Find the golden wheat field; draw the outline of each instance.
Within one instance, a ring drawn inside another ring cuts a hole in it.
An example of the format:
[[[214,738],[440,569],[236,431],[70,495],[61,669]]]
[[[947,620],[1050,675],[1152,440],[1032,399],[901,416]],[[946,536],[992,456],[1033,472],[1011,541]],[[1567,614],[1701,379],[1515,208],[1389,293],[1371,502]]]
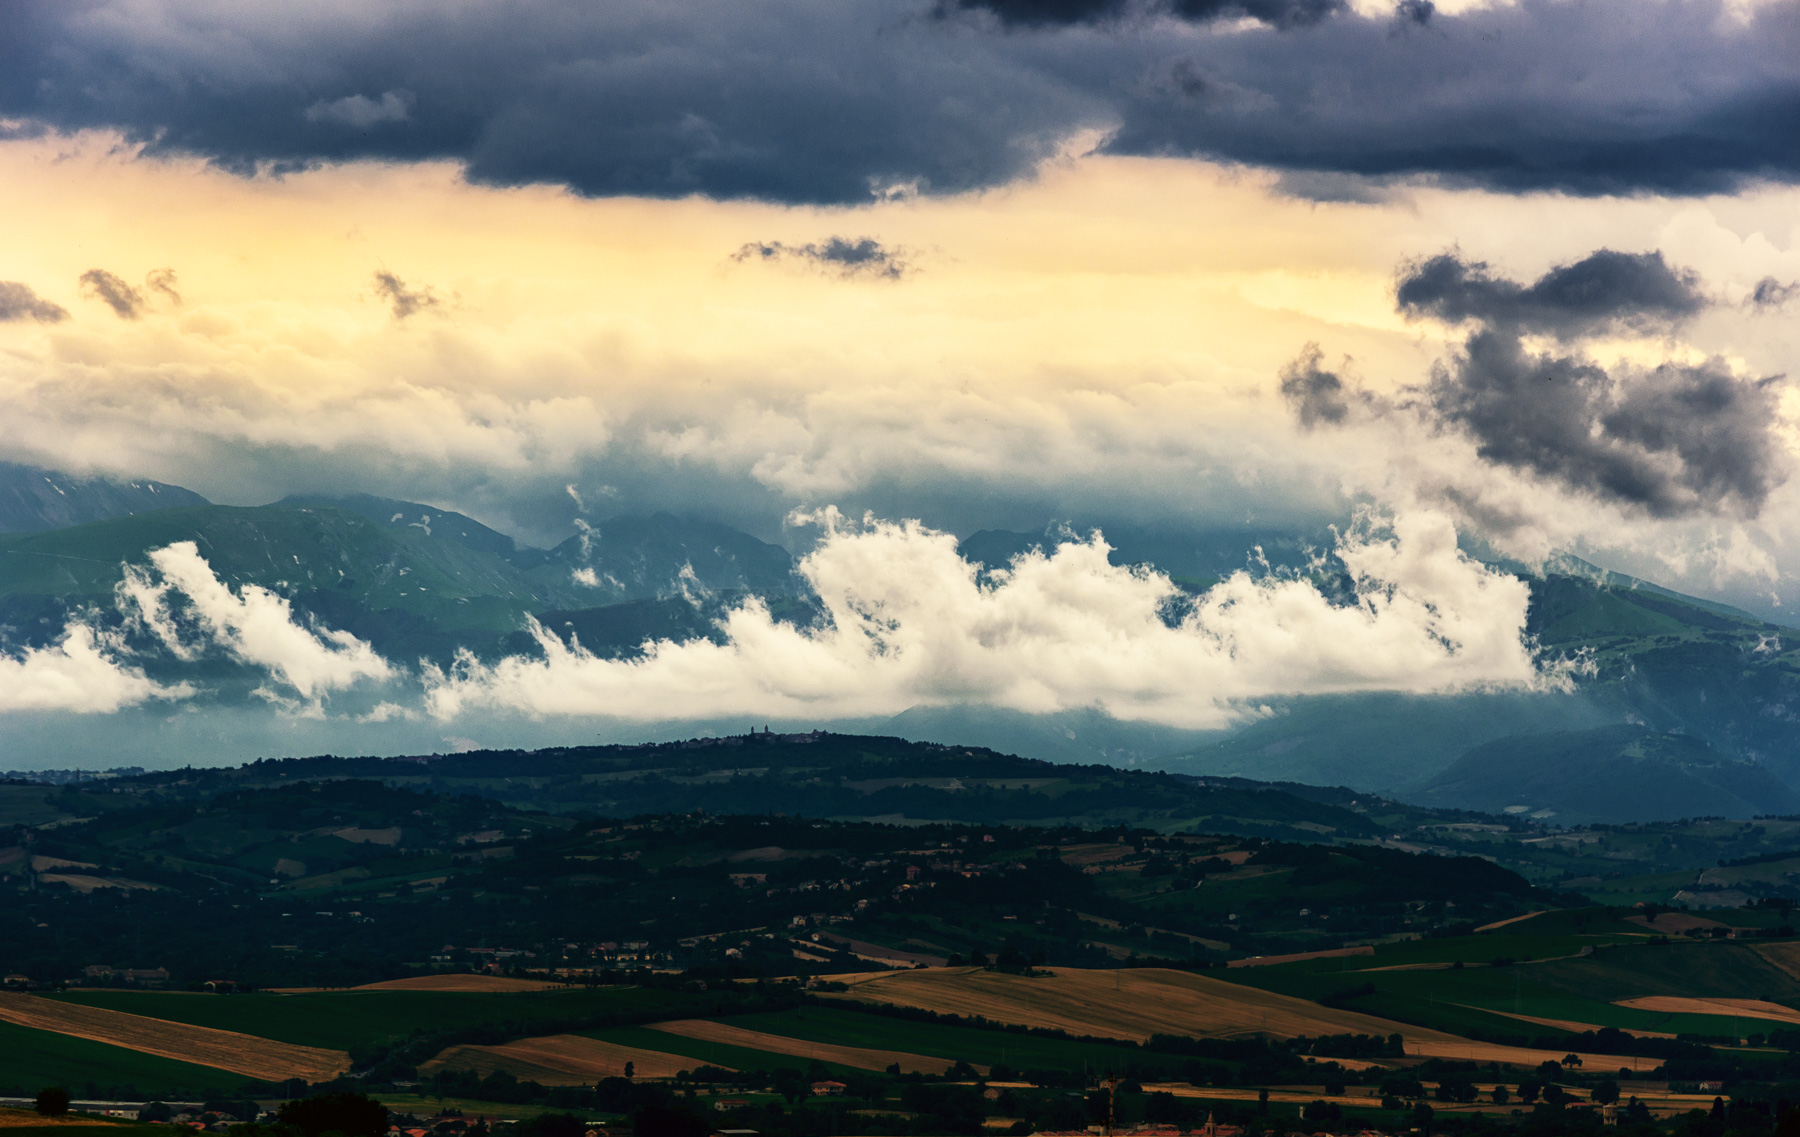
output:
[[[1053,967],[1051,977],[1029,978],[971,968],[852,974],[833,977],[852,986],[834,997],[918,1007],[931,1011],[1064,1030],[1072,1033],[1143,1041],[1156,1032],[1222,1038],[1262,1033],[1285,1037],[1342,1033],[1403,1034],[1408,1055],[1527,1065],[1562,1058],[1564,1054],[1485,1043],[1189,973],[1162,969],[1083,970]],[[1649,1070],[1661,1060],[1583,1055],[1589,1068]]]
[[[487,993],[526,992],[559,989],[569,985],[549,981],[474,974],[446,974],[404,978],[360,985],[353,990],[414,990],[448,992],[478,992]]]
[[[1445,1036],[1435,1040],[1426,1039],[1414,1040],[1409,1033],[1405,1047],[1406,1055],[1488,1063],[1495,1062],[1511,1066],[1534,1067],[1548,1061],[1561,1061],[1568,1052],[1530,1049]],[[1630,1070],[1633,1074],[1647,1073],[1662,1065],[1663,1059],[1657,1058],[1586,1054],[1578,1054],[1585,1071],[1608,1071]]]
[[[274,1081],[296,1076],[312,1081],[326,1081],[350,1069],[348,1053],[275,1041],[241,1033],[197,1026],[21,994],[0,994],[0,1019],[20,1025],[124,1047],[139,1052],[234,1072],[248,1077]]]
[[[1683,1013],[1750,1018],[1800,1025],[1800,1012],[1780,1004],[1753,999],[1701,998],[1671,996],[1649,996],[1618,1001],[1616,1005],[1666,1013]]]
[[[1471,1007],[1472,1009],[1520,1021],[1576,1033],[1601,1030],[1603,1025],[1569,1020],[1534,1016],[1485,1008]],[[1620,1028],[1624,1033],[1641,1038],[1675,1039],[1677,1035],[1673,1033],[1652,1031],[1630,1028]]]
[[[464,993],[517,993],[564,989],[571,985],[551,981],[473,974],[443,974],[410,977],[340,988],[309,987],[271,988],[275,994],[304,994],[324,992],[401,990]]]
[[[819,1043],[751,1030],[707,1020],[677,1020],[650,1024],[648,1028],[701,1040],[803,1058],[813,1058],[866,1070],[880,1071],[898,1063],[903,1073],[943,1074],[952,1063],[948,1060],[905,1052]],[[974,1069],[985,1075],[988,1067],[976,1065]]]
[[[1751,949],[1776,967],[1794,977],[1800,978],[1800,941],[1756,945]]]
[[[974,968],[936,969],[842,975],[832,977],[851,985],[848,992],[834,994],[839,998],[917,1007],[937,1012],[1064,1030],[1076,1035],[1092,1035],[1142,1041],[1157,1033],[1218,1037],[1266,1033],[1282,1036],[1358,1033],[1386,1035],[1400,1029],[1411,1038],[1451,1041],[1455,1036],[1402,1026],[1386,1020],[1186,972],[1149,968],[1094,971],[1052,967],[1050,977],[1024,977]]]
[[[632,1063],[635,1076],[654,1078],[672,1077],[681,1070],[695,1067],[694,1059],[602,1041],[581,1036],[564,1034],[529,1038],[493,1046],[461,1045],[450,1047],[419,1067],[420,1075],[428,1077],[439,1069],[470,1070],[483,1075],[502,1070],[522,1080],[533,1080],[545,1085],[587,1084],[604,1077],[622,1076],[626,1062]]]
[[[22,1128],[102,1126],[116,1124],[109,1120],[81,1114],[71,1114],[52,1118],[39,1115],[35,1111],[0,1107],[0,1130]]]

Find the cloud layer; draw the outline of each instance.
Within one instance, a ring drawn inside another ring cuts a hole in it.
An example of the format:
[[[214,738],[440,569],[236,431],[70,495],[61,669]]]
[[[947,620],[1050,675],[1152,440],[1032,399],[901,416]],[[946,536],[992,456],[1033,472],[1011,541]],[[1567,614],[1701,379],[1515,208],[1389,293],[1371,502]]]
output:
[[[488,665],[466,657],[449,674],[427,674],[428,708],[443,719],[501,709],[536,715],[600,715],[647,720],[753,715],[821,720],[895,714],[915,706],[976,704],[1036,714],[1093,706],[1119,719],[1189,727],[1222,726],[1251,712],[1256,701],[1282,695],[1370,690],[1451,691],[1490,686],[1534,687],[1544,682],[1523,635],[1529,591],[1523,582],[1464,558],[1445,518],[1423,514],[1398,518],[1388,533],[1350,533],[1336,549],[1346,593],[1335,603],[1312,579],[1255,578],[1240,572],[1198,597],[1188,597],[1162,574],[1110,565],[1100,535],[1022,556],[987,580],[957,553],[955,537],[912,523],[880,523],[832,532],[799,566],[829,617],[820,627],[802,628],[778,622],[755,600],[735,608],[721,623],[722,641],[656,642],[639,661],[606,661],[537,628],[542,658],[513,657]]]
[[[142,670],[121,662],[122,645],[83,623],[72,623],[59,642],[47,648],[29,648],[16,655],[0,653],[0,713],[59,711],[81,714],[109,714],[153,700],[186,698],[194,689],[184,684],[162,685],[146,677]]]
[[[663,6],[586,4],[575,0],[317,5],[299,22],[276,6],[188,0],[23,0],[0,10],[0,112],[17,130],[119,128],[157,151],[203,154],[244,172],[363,157],[459,160],[479,182],[566,184],[583,193],[756,197],[795,202],[855,202],[910,188],[944,192],[994,186],[1020,177],[1082,135],[1122,155],[1181,155],[1375,178],[1426,173],[1513,189],[1700,192],[1800,174],[1800,148],[1789,125],[1800,106],[1800,7],[1788,0],[1733,7],[1720,0],[1524,0],[1447,12],[1422,2],[1350,7],[1337,0],[1175,0],[1167,4],[1096,0],[781,0],[752,9],[718,0]]]
[[[1343,426],[1359,417],[1409,422],[1414,432],[1450,431],[1473,442],[1477,458],[1555,484],[1564,491],[1664,519],[1702,514],[1755,517],[1790,474],[1791,460],[1782,435],[1778,380],[1740,376],[1724,359],[1601,366],[1580,345],[1605,334],[1666,335],[1710,306],[1695,273],[1670,267],[1659,252],[1631,254],[1602,249],[1524,284],[1496,275],[1484,264],[1444,253],[1409,267],[1397,285],[1397,303],[1403,314],[1474,326],[1466,341],[1438,364],[1430,381],[1389,400],[1357,388],[1325,366],[1320,348],[1311,344],[1283,373],[1280,389],[1303,429]],[[1533,347],[1532,335],[1552,337],[1574,347]]]
[[[149,552],[150,569],[130,567],[120,587],[120,608],[134,615],[178,658],[192,660],[211,647],[221,648],[235,661],[263,669],[307,704],[315,706],[324,695],[369,680],[386,680],[393,670],[368,644],[346,631],[306,627],[296,621],[289,601],[263,588],[248,584],[235,591],[219,579],[191,541],[183,541]],[[279,691],[264,690],[272,700],[284,697]],[[191,625],[198,634],[190,637],[183,625]]]
[[[287,600],[253,584],[234,590],[218,578],[192,541],[148,551],[148,566],[128,566],[116,593],[117,610],[127,629],[143,629],[179,663],[192,663],[215,651],[272,679],[255,693],[289,710],[318,714],[327,695],[366,682],[391,679],[395,670],[365,642],[344,631],[302,625]],[[69,622],[61,639],[52,646],[0,654],[0,712],[55,711],[105,715],[154,700],[183,700],[200,693],[191,682],[162,683],[147,677],[123,631],[99,631],[97,613]]]

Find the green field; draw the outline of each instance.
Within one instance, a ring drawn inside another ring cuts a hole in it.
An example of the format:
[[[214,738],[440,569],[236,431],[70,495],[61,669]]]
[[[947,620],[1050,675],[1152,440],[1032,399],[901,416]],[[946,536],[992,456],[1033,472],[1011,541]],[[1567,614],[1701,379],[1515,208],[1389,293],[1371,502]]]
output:
[[[1340,970],[1346,964],[1364,967],[1385,957],[1347,957],[1218,973],[1234,982],[1317,1001],[1332,999],[1351,1009],[1457,1033],[1480,1032],[1484,1035],[1557,1036],[1556,1029],[1486,1012],[1501,1012],[1635,1030],[1741,1036],[1772,1029],[1779,1024],[1731,1016],[1672,1014],[1615,1006],[1613,1001],[1647,995],[1791,999],[1800,996],[1800,985],[1743,945],[1722,943],[1652,945],[1644,943],[1600,949],[1590,956],[1500,967],[1482,966],[1424,970]],[[1529,937],[1507,937],[1539,947],[1556,942]],[[1354,993],[1366,985],[1374,986],[1374,993]]]
[[[7,1096],[31,1096],[47,1085],[67,1086],[75,1096],[85,1096],[89,1083],[99,1087],[134,1087],[144,1095],[187,1096],[205,1089],[233,1089],[247,1080],[240,1074],[154,1056],[107,1044],[0,1022],[0,1088]],[[22,1130],[6,1129],[9,1136]]]
[[[669,1017],[689,1017],[712,1010],[716,1002],[703,995],[638,988],[605,988],[516,993],[481,993],[413,991],[346,991],[296,995],[218,995],[156,992],[72,991],[58,998],[161,1019],[240,1032],[291,1043],[340,1050],[370,1046],[405,1037],[416,1030],[430,1032],[485,1024],[516,1024],[520,1036],[551,1031],[570,1020],[609,1015],[659,1014]]]
[[[717,1020],[744,1028],[822,1043],[902,1051],[989,1066],[1000,1063],[1019,1069],[1061,1069],[1065,1070],[1122,1068],[1126,1064],[1153,1064],[1162,1060],[1178,1066],[1181,1060],[1163,1057],[1131,1047],[1045,1038],[1014,1032],[921,1022],[859,1012],[810,1006],[793,1010],[727,1017]]]

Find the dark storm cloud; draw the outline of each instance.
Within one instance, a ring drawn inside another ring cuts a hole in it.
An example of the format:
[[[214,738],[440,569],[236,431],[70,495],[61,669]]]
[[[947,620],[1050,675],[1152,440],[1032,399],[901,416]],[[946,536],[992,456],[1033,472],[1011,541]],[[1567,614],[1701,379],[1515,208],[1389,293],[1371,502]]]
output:
[[[1724,511],[1753,517],[1787,474],[1782,449],[1774,433],[1776,394],[1773,383],[1739,380],[1717,361],[1695,366],[1666,363],[1649,371],[1623,367],[1610,372],[1579,356],[1529,353],[1511,331],[1481,331],[1470,337],[1461,355],[1442,367],[1422,392],[1423,404],[1437,421],[1466,431],[1483,459],[1539,474],[1572,489],[1666,517]]]
[[[1666,328],[1699,312],[1708,303],[1693,272],[1670,268],[1659,252],[1635,254],[1602,249],[1573,264],[1558,266],[1528,285],[1495,276],[1485,262],[1466,262],[1453,253],[1440,254],[1410,267],[1403,275],[1395,295],[1400,311],[1411,318],[1430,316],[1452,323],[1470,322],[1567,337],[1620,327],[1641,331]]]
[[[1436,8],[1432,0],[1400,0],[1396,7],[1396,20],[1401,23],[1422,26],[1428,25],[1436,14]]]
[[[97,268],[83,273],[79,279],[82,296],[107,304],[121,319],[136,320],[142,316],[147,307],[144,294],[113,273]]]
[[[32,320],[42,323],[60,322],[69,319],[69,311],[54,303],[43,299],[24,283],[0,281],[0,322]]]
[[[437,307],[441,302],[430,287],[411,288],[398,276],[386,270],[379,270],[373,276],[377,295],[389,303],[394,318],[402,321],[426,309]]]
[[[985,11],[991,13],[1005,25],[1019,27],[1042,27],[1104,22],[1121,18],[1127,10],[1126,0],[944,0],[934,9],[938,18],[949,18],[959,11]]]
[[[1790,471],[1777,433],[1777,381],[1740,379],[1722,362],[1603,368],[1578,350],[1533,351],[1524,337],[1548,333],[1567,343],[1620,330],[1663,333],[1709,305],[1694,273],[1668,265],[1659,252],[1633,254],[1601,250],[1526,283],[1499,276],[1487,265],[1444,254],[1404,267],[1396,293],[1397,307],[1409,317],[1430,316],[1475,327],[1460,349],[1434,367],[1431,381],[1387,401],[1356,388],[1322,366],[1322,352],[1311,343],[1281,374],[1280,390],[1303,429],[1345,424],[1359,405],[1376,417],[1459,433],[1471,440],[1481,460],[1536,475],[1572,491],[1661,517],[1724,513],[1754,517]]]
[[[1800,293],[1800,282],[1781,282],[1772,277],[1765,277],[1757,283],[1749,298],[1751,305],[1757,309],[1766,310],[1781,308],[1791,299]]]
[[[144,284],[148,290],[160,293],[176,306],[182,305],[182,297],[177,288],[178,279],[175,271],[171,268],[159,268],[147,273]]]
[[[873,238],[866,237],[855,239],[833,237],[823,242],[793,245],[776,242],[755,242],[744,245],[731,258],[737,262],[794,260],[806,262],[847,278],[864,277],[898,280],[908,271],[909,266],[899,250],[887,248]]]
[[[1138,14],[1146,17],[1161,14],[1196,23],[1247,17],[1278,28],[1308,26],[1347,9],[1344,0],[1163,0],[1142,6]],[[1124,17],[1131,9],[1126,0],[941,0],[936,13],[944,18],[958,11],[985,11],[997,17],[1006,26],[1034,28],[1115,21]]]
[[[754,7],[717,0],[661,5],[526,0],[509,5],[401,0],[382,5],[324,4],[297,21],[275,4],[221,5],[201,0],[20,0],[0,5],[0,115],[12,133],[116,127],[155,153],[198,153],[245,173],[355,158],[459,160],[479,183],[561,182],[584,194],[712,195],[803,202],[857,202],[900,189],[952,193],[1021,178],[1078,131],[1102,130],[1115,154],[1197,156],[1305,172],[1381,179],[1422,174],[1505,189],[1702,192],[1800,175],[1800,3],[1777,0],[1738,18],[1715,0],[1660,5],[1648,19],[1639,0],[1524,0],[1451,15],[1412,0],[1381,16],[1356,15],[1337,0],[982,0],[990,13],[934,18],[950,0],[774,0]],[[1216,21],[1246,15],[1260,22],[1241,27]]]
[[[1319,425],[1342,425],[1350,412],[1350,394],[1341,376],[1324,368],[1322,351],[1317,344],[1308,344],[1297,359],[1285,367],[1281,373],[1279,389],[1303,428],[1310,430]]]

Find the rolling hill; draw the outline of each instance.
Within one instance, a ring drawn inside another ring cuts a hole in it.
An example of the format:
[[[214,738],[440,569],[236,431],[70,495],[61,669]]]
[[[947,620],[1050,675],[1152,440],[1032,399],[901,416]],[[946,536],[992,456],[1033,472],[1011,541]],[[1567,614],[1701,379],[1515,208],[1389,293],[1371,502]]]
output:
[[[1684,735],[1658,733],[1641,726],[1624,725],[1574,731],[1509,736],[1475,747],[1411,796],[1422,803],[1495,812],[1518,811],[1571,823],[1659,820],[1698,816],[1745,816],[1800,813],[1800,794],[1780,783],[1763,765],[1723,757],[1700,740]]]

